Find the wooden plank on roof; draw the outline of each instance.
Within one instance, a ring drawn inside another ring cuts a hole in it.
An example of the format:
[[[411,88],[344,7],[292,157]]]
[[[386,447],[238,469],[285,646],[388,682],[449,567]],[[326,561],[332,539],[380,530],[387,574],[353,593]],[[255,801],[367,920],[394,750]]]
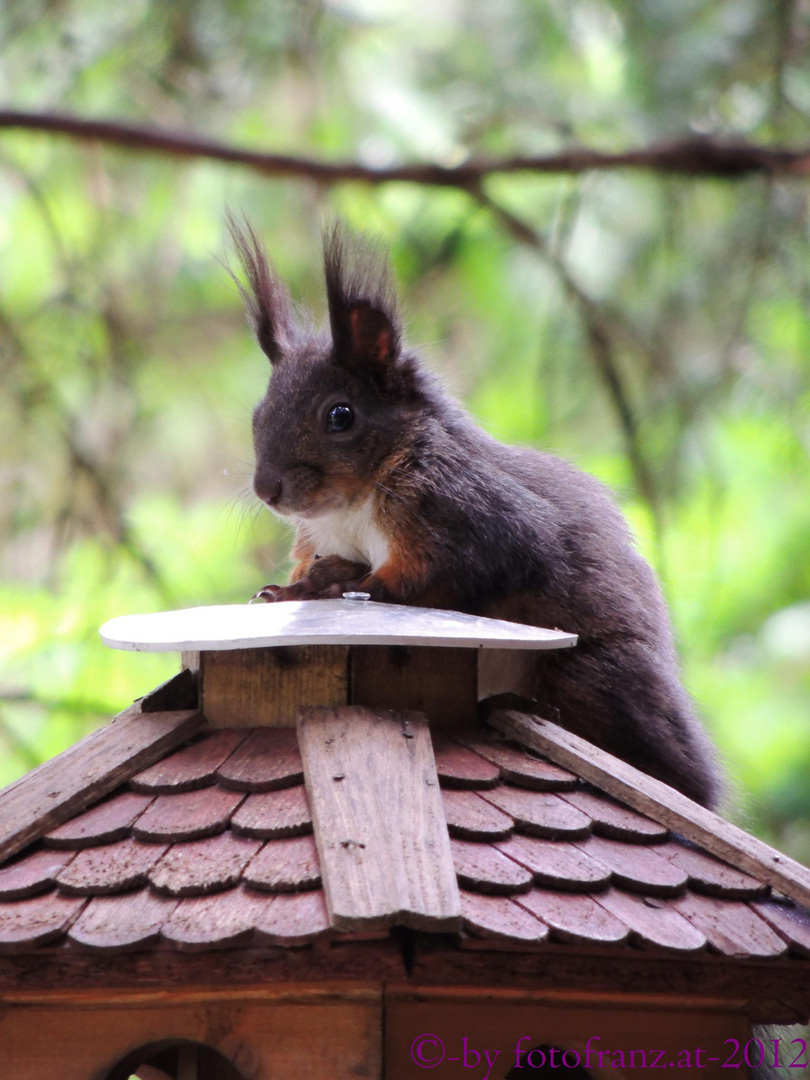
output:
[[[810,870],[670,787],[561,727],[541,718],[508,710],[492,714],[489,721],[494,727],[580,776],[645,815],[692,841],[707,851],[779,890],[800,903],[810,907]]]
[[[461,928],[460,902],[427,721],[420,714],[348,707],[302,709],[298,721],[299,739],[327,903],[333,927],[348,931],[380,929],[399,924],[419,929],[456,930]]]
[[[539,649],[571,647],[577,642],[575,634],[451,611],[365,601],[337,599],[333,600],[291,601],[269,604],[210,606],[149,614],[120,616],[105,623],[100,631],[103,642],[113,648],[136,651],[171,651],[222,650],[291,645],[390,645],[493,647],[504,649]]]
[[[0,860],[4,860],[69,818],[81,812],[135,774],[187,739],[204,725],[202,714],[195,710],[143,714],[137,704],[117,716],[112,722],[36,768],[0,793]]]

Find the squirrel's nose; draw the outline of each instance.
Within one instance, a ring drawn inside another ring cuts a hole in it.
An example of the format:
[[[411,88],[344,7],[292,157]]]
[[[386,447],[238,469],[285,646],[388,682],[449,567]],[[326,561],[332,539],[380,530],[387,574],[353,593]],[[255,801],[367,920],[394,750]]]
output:
[[[254,481],[254,489],[258,497],[270,506],[277,506],[281,499],[283,490],[283,483],[281,478],[276,476],[264,477],[257,476]]]

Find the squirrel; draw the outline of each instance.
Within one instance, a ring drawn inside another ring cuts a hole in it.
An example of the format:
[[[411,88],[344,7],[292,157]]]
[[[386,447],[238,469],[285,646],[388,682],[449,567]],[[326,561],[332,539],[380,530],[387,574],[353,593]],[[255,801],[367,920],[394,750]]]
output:
[[[405,344],[386,253],[333,227],[323,235],[329,329],[318,333],[302,321],[253,228],[230,221],[230,230],[248,285],[238,283],[257,342],[272,364],[269,388],[254,412],[255,494],[275,513],[296,524],[295,565],[288,586],[268,585],[256,595],[270,601],[340,597],[346,589],[364,591],[374,600],[448,609],[574,632],[580,637],[576,648],[537,653],[536,711],[711,809],[721,800],[722,782],[715,751],[681,682],[669,617],[656,577],[635,547],[626,522],[600,481],[545,452],[501,444],[478,426]]]

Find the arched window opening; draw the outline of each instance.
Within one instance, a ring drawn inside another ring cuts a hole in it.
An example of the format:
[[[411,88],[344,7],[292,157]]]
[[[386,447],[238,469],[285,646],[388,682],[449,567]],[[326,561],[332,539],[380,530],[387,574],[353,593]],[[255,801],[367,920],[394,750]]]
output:
[[[563,1080],[592,1080],[592,1074],[582,1065],[582,1055],[575,1049],[565,1049],[547,1044],[541,1044],[525,1051],[516,1051],[516,1063],[506,1074],[504,1080]]]
[[[165,1040],[144,1046],[130,1053],[105,1074],[102,1080],[246,1080],[242,1073],[223,1055],[209,1046],[185,1040]]]

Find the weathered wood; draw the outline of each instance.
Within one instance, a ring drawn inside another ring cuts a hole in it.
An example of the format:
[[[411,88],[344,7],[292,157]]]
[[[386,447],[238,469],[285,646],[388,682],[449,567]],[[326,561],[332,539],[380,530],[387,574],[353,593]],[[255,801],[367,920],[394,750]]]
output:
[[[513,622],[470,615],[453,611],[365,601],[337,600],[313,600],[268,604],[211,606],[149,614],[121,616],[107,622],[99,630],[104,643],[114,648],[139,651],[176,651],[250,649],[267,646],[302,645],[383,645],[387,644],[444,647],[464,646],[475,652],[482,647],[535,650],[571,647],[576,643],[576,635]]]
[[[85,809],[199,730],[204,724],[202,714],[196,711],[142,714],[136,704],[124,711],[109,724],[99,729],[60,754],[31,771],[0,793],[0,861],[8,858],[39,837]]]
[[[491,896],[465,890],[460,891],[464,928],[471,933],[488,938],[507,937],[511,940],[539,943],[548,938],[548,927],[528,911],[508,898]]]
[[[537,837],[515,834],[508,839],[493,845],[500,851],[532,872],[535,883],[569,891],[591,891],[606,888],[610,880],[611,872],[607,867],[590,859],[574,845],[565,841],[552,841]]]
[[[299,893],[275,894],[268,902],[256,924],[256,938],[267,943],[294,946],[307,944],[328,934],[330,929],[330,919],[323,891],[315,890]]]
[[[234,792],[215,786],[171,795],[160,795],[134,823],[132,832],[135,837],[149,842],[192,840],[221,833],[228,825],[232,815],[244,798],[244,793]]]
[[[602,836],[627,842],[642,843],[657,843],[667,839],[668,829],[647,817],[617,803],[609,796],[591,791],[579,790],[563,793],[562,798],[591,817],[593,824],[593,832]]]
[[[587,837],[591,829],[590,817],[564,801],[555,793],[530,791],[526,789],[503,785],[497,788],[479,793],[481,797],[514,819],[518,830],[533,835],[551,839],[577,839]]]
[[[273,839],[303,835],[312,831],[312,817],[304,785],[297,786],[276,791],[249,794],[231,819],[231,827],[236,835],[262,839]]]
[[[572,771],[641,813],[677,832],[721,859],[765,882],[806,906],[810,906],[810,870],[689,799],[674,789],[654,779],[563,728],[534,716],[505,711],[493,715],[489,722],[496,728]]]
[[[514,828],[513,819],[479,797],[476,791],[454,790],[444,789],[442,793],[442,800],[449,832],[452,837],[469,840],[491,841],[504,839],[512,833]]]
[[[405,646],[355,646],[350,651],[350,704],[378,709],[414,710],[429,717],[432,730],[451,730],[469,727],[477,721],[477,652],[468,648],[433,648]]]
[[[245,946],[240,955],[246,958],[251,977],[246,981],[240,972],[239,979],[229,978],[215,984],[210,981],[204,956],[188,959],[188,967],[196,972],[187,985],[173,984],[171,994],[172,1001],[176,1006],[218,1004],[271,1003],[275,1006],[331,1004],[337,1002],[379,1003],[384,989],[372,980],[344,979],[339,982],[315,983],[308,981],[259,981],[255,978],[259,956],[269,963],[290,958],[282,949],[263,946]],[[73,989],[61,987],[50,993],[46,990],[24,989],[12,994],[0,990],[2,1004],[29,1005],[49,1004],[77,1008],[130,1005],[166,1005],[166,991],[145,981],[131,987],[106,985],[101,977],[98,986],[88,985]],[[83,962],[99,971],[112,968],[108,958],[84,955]],[[346,935],[338,940],[338,951],[342,952],[346,942],[356,942],[358,938]],[[19,954],[3,960],[5,964],[19,965],[22,959]],[[66,953],[73,957],[77,954],[72,950],[60,950],[60,959]],[[233,956],[225,953],[233,975]],[[180,901],[163,899],[174,908]],[[160,950],[163,960],[171,953],[167,950]],[[375,941],[382,942],[388,935],[381,935]],[[363,944],[373,939],[363,937]],[[224,953],[217,949],[221,960]]]
[[[694,926],[703,933],[714,948],[727,955],[778,957],[786,952],[787,944],[751,907],[740,901],[719,900],[712,897],[689,892],[671,901],[672,906]]]
[[[472,789],[484,789],[496,786],[500,779],[500,769],[494,765],[441,732],[436,732],[433,736],[434,755],[440,782],[443,788]]]
[[[197,693],[199,699],[199,682],[200,654],[200,650],[181,650],[181,676],[187,669],[194,677],[197,684]]]
[[[588,840],[576,842],[576,847],[589,858],[609,869],[614,883],[630,891],[659,896],[673,896],[683,891],[687,883],[687,873],[661,856],[653,848],[592,836]]]
[[[125,1008],[100,1006],[86,1010],[57,1008],[9,1009],[0,1017],[0,1044],[3,1048],[3,1074],[10,1080],[42,1080],[58,1076],[60,1080],[86,1080],[129,1075],[135,1070],[146,1079],[138,1049],[156,1043],[184,1048],[161,1074],[182,1080],[191,1080],[184,1070],[192,1059],[187,1047],[194,1051],[196,1080],[219,1080],[235,1076],[261,1080],[269,1078],[307,1077],[352,1080],[381,1077],[381,1004],[329,1001],[319,1004],[291,1004],[250,1000],[239,1004],[155,1002],[145,1006],[136,1000]],[[198,954],[170,950],[185,964],[196,962]],[[123,964],[119,957],[98,957],[119,966],[134,967],[138,957]],[[222,1072],[221,1059],[229,1063],[229,1069]]]
[[[58,874],[74,856],[73,852],[41,849],[0,870],[0,900],[7,901],[27,898],[52,887]]]
[[[508,895],[527,891],[532,887],[533,875],[522,866],[507,857],[494,847],[487,844],[453,839],[451,843],[453,861],[460,886],[473,891],[493,895]]]
[[[62,891],[71,895],[90,895],[114,893],[144,885],[149,871],[167,850],[166,845],[147,844],[131,838],[120,842],[79,851],[72,862],[59,873],[57,881]]]
[[[741,1048],[750,1036],[750,1026],[745,1017],[708,1009],[644,1008],[595,1001],[516,1003],[461,1001],[391,1003],[386,1011],[386,1080],[417,1080],[431,1075],[424,1065],[438,1065],[431,1074],[443,1078],[482,1080],[549,1076],[630,1077],[652,1073],[653,1065],[670,1073],[694,1080],[723,1080],[731,1074],[721,1066],[735,1044]],[[738,1080],[749,1080],[745,1065],[734,1073]],[[697,1047],[702,1047],[701,1068],[695,1066]]]
[[[226,787],[238,790],[261,792],[284,788],[303,783],[303,766],[298,748],[295,728],[260,728],[251,732],[246,740],[218,769],[217,779]]]
[[[461,924],[459,899],[428,727],[424,717],[408,713],[383,713],[356,707],[340,709],[303,709],[299,715],[298,732],[326,896],[333,927],[344,930],[376,929],[399,924],[435,930],[458,929]]]
[[[669,859],[688,874],[690,885],[697,891],[729,899],[747,900],[763,898],[770,891],[767,885],[703,852],[687,847],[682,842],[674,841],[656,848],[656,852]]]
[[[696,952],[705,948],[706,938],[702,932],[673,908],[671,902],[647,896],[636,896],[612,887],[607,892],[596,894],[593,899],[602,907],[623,922],[631,930],[631,941],[639,946],[664,948],[684,952]]]
[[[625,941],[630,933],[628,927],[587,894],[567,894],[540,888],[534,888],[527,893],[516,898],[516,902],[536,916],[550,927],[553,937],[564,942],[590,942],[603,945],[616,945]]]
[[[211,728],[256,726],[289,727],[293,725],[298,707],[302,705],[345,705],[348,701],[348,647],[343,645],[313,645],[303,646],[213,651],[202,652],[200,656],[201,707]]]
[[[267,841],[261,850],[251,861],[243,874],[243,882],[257,889],[272,892],[298,892],[318,887],[321,882],[320,868],[315,840],[312,835]]]
[[[129,835],[130,827],[151,803],[151,797],[133,792],[123,791],[80,815],[64,823],[45,835],[44,844],[48,847],[64,849],[75,849],[114,842]]]
[[[172,846],[150,871],[148,876],[155,889],[160,893],[178,897],[202,895],[229,888],[238,882],[244,869],[261,846],[261,842],[235,837],[229,832],[217,836]]]
[[[153,793],[178,793],[192,790],[213,784],[219,768],[247,736],[247,732],[242,729],[224,729],[207,733],[190,745],[174,753],[135,775],[130,781],[131,788],[136,792]]]
[[[210,896],[190,897],[181,900],[162,927],[162,936],[183,951],[194,951],[226,946],[235,947],[251,937],[255,926],[271,901],[267,895],[237,887]]]
[[[513,693],[530,697],[536,693],[537,658],[533,651],[521,651],[510,649],[487,648],[479,651],[478,674],[478,697],[481,699],[505,693]]]
[[[810,957],[810,913],[804,908],[797,908],[791,902],[783,903],[773,900],[762,902],[755,902],[750,905],[784,940],[788,941],[795,952],[804,957]]]
[[[578,779],[574,774],[547,761],[541,760],[526,752],[501,742],[488,733],[470,735],[461,735],[457,736],[459,742],[494,764],[498,767],[503,780],[525,788],[541,791],[570,791],[578,785]]]
[[[142,948],[158,939],[162,927],[179,903],[177,899],[160,895],[150,890],[138,890],[115,896],[97,896],[90,901],[70,928],[68,936],[74,943],[95,952],[115,954]]]
[[[744,959],[699,953],[693,956],[631,949],[613,950],[609,956],[593,947],[505,943],[505,952],[496,939],[476,941],[477,949],[459,948],[442,935],[416,933],[409,982],[413,993],[432,986],[440,992],[470,993],[549,996],[570,995],[607,1000],[661,1002],[663,1009],[713,999],[716,1010],[724,1001],[756,1022],[783,1022],[788,1006],[805,1017],[810,1016],[810,983],[807,963],[797,959]],[[387,935],[372,941],[342,941],[338,935],[328,948],[310,950],[252,947],[240,949],[236,965],[232,951],[219,950],[183,955],[172,949],[148,951],[137,957],[137,963],[121,964],[119,958],[46,946],[29,955],[5,955],[0,964],[0,999],[10,1002],[45,1001],[62,994],[63,1001],[76,995],[106,996],[124,1003],[146,993],[162,1006],[167,989],[202,1001],[217,998],[232,1000],[251,986],[264,987],[274,1001],[280,990],[294,996],[303,982],[323,993],[343,994],[348,983],[404,982],[405,976],[400,942]],[[319,896],[317,891],[299,894],[279,894],[272,901]],[[786,1003],[776,1010],[775,1002]]]
[[[59,936],[76,916],[87,901],[83,898],[66,897],[56,890],[30,898],[6,903],[0,906],[0,951],[6,952],[42,945]]]

